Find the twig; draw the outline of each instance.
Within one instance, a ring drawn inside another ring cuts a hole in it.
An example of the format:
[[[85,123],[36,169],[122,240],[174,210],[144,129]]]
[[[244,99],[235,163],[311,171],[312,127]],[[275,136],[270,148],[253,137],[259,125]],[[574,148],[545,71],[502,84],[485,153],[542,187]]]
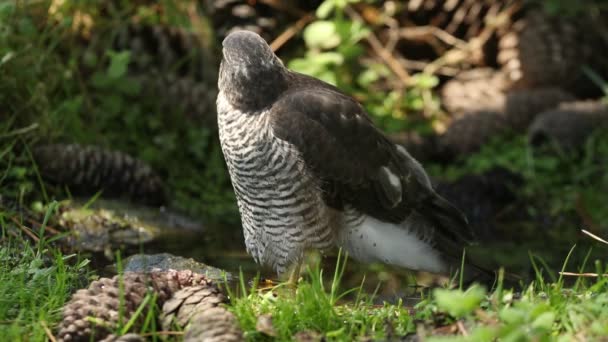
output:
[[[567,272],[559,272],[560,275],[569,276],[584,277],[595,278],[599,277],[597,273],[585,273]],[[603,274],[602,277],[608,276],[608,274]]]
[[[48,225],[45,226],[45,231],[48,231],[53,234],[56,235],[60,233],[58,230]],[[38,225],[39,228],[41,225],[41,223],[29,218],[24,219],[29,223],[33,225]]]
[[[47,325],[45,321],[41,321],[40,323],[44,330],[48,338],[51,342],[55,342],[57,341],[55,337],[52,333],[48,326]]]
[[[366,39],[374,51],[389,67],[399,78],[404,86],[408,85],[410,81],[410,75],[403,67],[393,56],[381,43],[374,33],[370,32]],[[365,22],[366,21],[354,10],[350,6],[345,7],[345,12],[354,20],[361,22]]]
[[[607,241],[592,233],[584,229],[580,230],[585,234],[596,240],[601,242],[605,244],[608,244],[608,241]]]
[[[478,36],[471,39],[467,42],[465,46],[458,45],[444,53],[444,54],[427,65],[423,72],[430,74],[435,74],[439,68],[449,65],[454,65],[462,62],[475,56],[492,36],[498,29],[506,25],[509,21],[504,18],[509,18],[522,6],[519,4],[514,4],[487,20],[487,25]],[[448,37],[442,34],[443,38],[447,38]]]
[[[35,241],[38,242],[39,242],[39,238],[26,227],[19,222],[15,217],[10,217],[10,218],[17,226],[18,227],[31,238]]]
[[[284,31],[276,38],[273,41],[270,45],[271,49],[275,52],[279,49],[288,41],[299,32],[311,21],[315,18],[312,14],[307,14],[302,17],[292,25]]]
[[[456,322],[458,329],[461,334],[466,337],[470,335],[469,334],[463,323],[460,320]]]
[[[457,47],[463,49],[467,47],[467,42],[452,35],[444,30],[437,27],[431,26],[418,26],[416,27],[411,27],[401,28],[399,31],[399,35],[404,38],[409,39],[415,39],[421,37],[433,36],[449,45]]]
[[[420,71],[424,70],[428,63],[423,61],[412,60],[401,57],[398,59],[400,63],[404,65],[407,69]],[[460,72],[459,68],[447,66],[441,66],[436,70],[436,74],[446,76],[454,76]]]
[[[38,123],[34,123],[30,125],[25,127],[16,129],[14,130],[0,135],[0,138],[14,137],[15,136],[25,134],[38,128]]]

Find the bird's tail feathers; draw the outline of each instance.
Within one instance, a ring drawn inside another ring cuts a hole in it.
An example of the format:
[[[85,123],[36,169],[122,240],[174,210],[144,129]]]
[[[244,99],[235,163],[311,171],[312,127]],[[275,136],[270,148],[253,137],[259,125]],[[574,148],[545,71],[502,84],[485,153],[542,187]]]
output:
[[[464,213],[462,212],[444,198],[434,193],[429,199],[425,201],[420,209],[421,214],[434,223],[437,235],[446,239],[453,243],[461,248],[465,245],[472,243],[475,238],[472,230]]]

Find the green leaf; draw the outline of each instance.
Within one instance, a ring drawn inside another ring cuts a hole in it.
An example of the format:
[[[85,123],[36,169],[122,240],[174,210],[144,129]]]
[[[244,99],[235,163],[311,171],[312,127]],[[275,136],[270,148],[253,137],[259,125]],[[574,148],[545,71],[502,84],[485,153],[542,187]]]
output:
[[[0,3],[0,20],[5,21],[3,20],[8,20],[9,17],[14,14],[15,8],[15,4],[12,2],[3,2],[5,3]]]
[[[555,315],[553,312],[549,311],[550,312],[545,312],[539,315],[532,323],[532,327],[539,329],[545,330],[546,331],[550,331],[552,327],[555,320]]]
[[[434,296],[438,307],[442,310],[447,312],[454,317],[458,318],[469,314],[479,306],[481,302],[485,297],[486,293],[485,289],[478,286],[473,286],[466,291],[457,290],[437,289],[434,292]]]
[[[130,58],[130,52],[128,51],[114,52],[116,51],[109,51],[107,52],[110,57],[110,65],[108,66],[107,75],[113,79],[117,79],[125,75],[126,71],[127,71],[128,65]]]
[[[412,76],[412,79],[416,86],[423,89],[431,89],[438,85],[439,84],[439,80],[437,76],[428,74],[420,73],[419,73]]]
[[[309,62],[319,65],[325,65],[323,66],[332,65],[343,65],[344,59],[342,55],[338,53],[332,52],[325,52],[323,53],[314,54],[308,57]]]
[[[340,45],[341,39],[337,32],[336,27],[334,23],[330,21],[315,21],[306,27],[304,31],[303,36],[307,46],[310,48],[326,49],[330,49]]]
[[[332,0],[326,0],[317,8],[316,13],[316,17],[322,19],[326,19],[330,14],[333,10],[335,6],[335,2]]]

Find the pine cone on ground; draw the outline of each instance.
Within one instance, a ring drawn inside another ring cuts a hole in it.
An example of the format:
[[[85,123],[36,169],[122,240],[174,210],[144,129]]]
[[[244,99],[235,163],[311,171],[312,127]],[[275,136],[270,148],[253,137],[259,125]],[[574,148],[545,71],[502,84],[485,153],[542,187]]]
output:
[[[549,141],[553,141],[564,148],[571,149],[580,148],[588,137],[597,129],[608,129],[608,104],[597,101],[584,101],[582,102],[571,102],[560,105],[559,108],[541,113],[531,125],[528,132],[529,141],[533,146],[537,146]]]
[[[208,310],[217,307],[219,304],[227,302],[225,296],[221,293],[217,287],[211,286],[192,286],[183,289],[177,292],[168,300],[164,304],[162,310],[163,317],[162,321],[164,330],[170,330],[174,323],[181,327],[185,327],[189,323],[192,318],[200,312]]]
[[[166,196],[162,181],[158,175],[145,163],[119,151],[112,151],[93,146],[83,146],[75,144],[51,144],[36,147],[33,151],[34,158],[42,176],[52,182],[68,186],[73,193],[84,193],[91,195],[103,188],[104,195],[127,195],[136,202],[154,205],[165,204]]]
[[[91,283],[90,288],[78,290],[64,307],[63,312],[63,319],[59,326],[58,338],[62,341],[80,341],[99,340],[107,337],[118,328],[120,313],[122,311],[124,322],[128,321],[141,304],[150,291],[157,295],[157,302],[160,306],[175,293],[184,287],[193,286],[214,286],[204,276],[187,271],[167,271],[169,272],[133,273],[126,273],[121,276],[116,276],[112,278],[102,278]],[[91,318],[95,319],[95,323],[91,322]],[[142,322],[136,322],[136,326]],[[146,316],[141,314],[142,319]]]
[[[457,115],[467,111],[502,111],[505,104],[505,91],[508,85],[504,75],[489,68],[478,68],[461,72],[455,77],[444,84],[441,90],[441,103],[452,116]]]
[[[586,63],[592,51],[592,47],[583,43],[584,30],[580,28],[581,23],[574,18],[567,18],[563,16],[551,16],[539,9],[530,9],[523,18],[514,24],[509,31],[500,38],[498,60],[510,81],[514,82],[514,88],[530,88],[542,86],[559,86],[569,89],[582,79],[581,66]]]
[[[451,122],[445,133],[438,137],[438,142],[439,148],[443,156],[448,159],[452,159],[458,156],[469,154],[478,150],[481,146],[492,138],[507,130],[508,125],[503,114],[498,112],[490,111],[478,111],[474,112],[469,112]]]
[[[211,309],[201,312],[193,317],[189,325],[185,331],[184,342],[196,342],[200,341],[209,342],[239,342],[245,340],[242,332],[238,325],[236,318],[233,314],[224,308],[220,307],[216,307]]]
[[[515,90],[507,93],[506,98],[506,104],[504,109],[507,121],[510,127],[517,132],[522,132],[526,130],[530,123],[534,120],[535,116],[544,111],[557,107],[560,103],[568,101],[574,101],[575,97],[563,90],[553,87],[540,88],[523,90]]]
[[[204,285],[187,287],[175,293],[172,298],[165,302],[162,309],[162,323],[164,329],[170,330],[175,323],[180,327],[185,328],[185,336],[184,341],[244,341],[243,334],[233,313],[219,305],[227,302],[225,296],[221,293],[217,287]]]
[[[215,54],[214,45],[210,38],[205,39],[183,29],[179,28],[159,25],[155,26],[136,24],[129,24],[120,31],[114,43],[114,49],[121,51],[130,51],[129,75],[140,81],[142,88],[142,96],[158,99],[162,110],[179,111],[193,118],[204,119],[206,123],[215,123],[215,99],[217,95],[217,71],[219,67],[219,60]]]

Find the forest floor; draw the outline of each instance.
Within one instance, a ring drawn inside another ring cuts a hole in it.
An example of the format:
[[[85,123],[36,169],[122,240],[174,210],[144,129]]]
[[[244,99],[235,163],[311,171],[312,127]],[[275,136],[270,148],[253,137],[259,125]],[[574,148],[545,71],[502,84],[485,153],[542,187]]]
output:
[[[422,290],[420,301],[412,307],[401,302],[378,304],[373,295],[363,290],[363,286],[345,289],[340,283],[346,262],[339,257],[335,274],[325,274],[317,268],[308,269],[295,291],[283,284],[271,290],[249,285],[248,280],[241,276],[238,288],[226,287],[230,296],[229,309],[235,313],[247,340],[349,341],[354,340],[415,340],[415,335],[425,341],[489,341],[497,339],[507,341],[582,341],[601,340],[608,335],[608,281],[607,277],[579,276],[574,282],[559,275],[548,274],[540,270],[535,280],[514,288],[504,286],[500,276],[492,290],[476,284],[466,288],[439,288]],[[2,211],[0,218],[2,229],[0,253],[0,331],[7,340],[27,340],[31,341],[54,340],[57,325],[61,318],[61,308],[76,289],[85,287],[90,280],[97,277],[88,260],[74,254],[65,255],[53,241],[45,240],[44,227],[35,232],[24,226],[18,231],[7,228],[14,215]],[[142,330],[130,329],[154,340],[163,340],[168,332],[148,327]],[[124,334],[125,324],[121,324],[115,333]],[[600,262],[596,262],[597,272],[601,275],[603,270]],[[179,341],[179,332],[169,332],[176,335]]]

